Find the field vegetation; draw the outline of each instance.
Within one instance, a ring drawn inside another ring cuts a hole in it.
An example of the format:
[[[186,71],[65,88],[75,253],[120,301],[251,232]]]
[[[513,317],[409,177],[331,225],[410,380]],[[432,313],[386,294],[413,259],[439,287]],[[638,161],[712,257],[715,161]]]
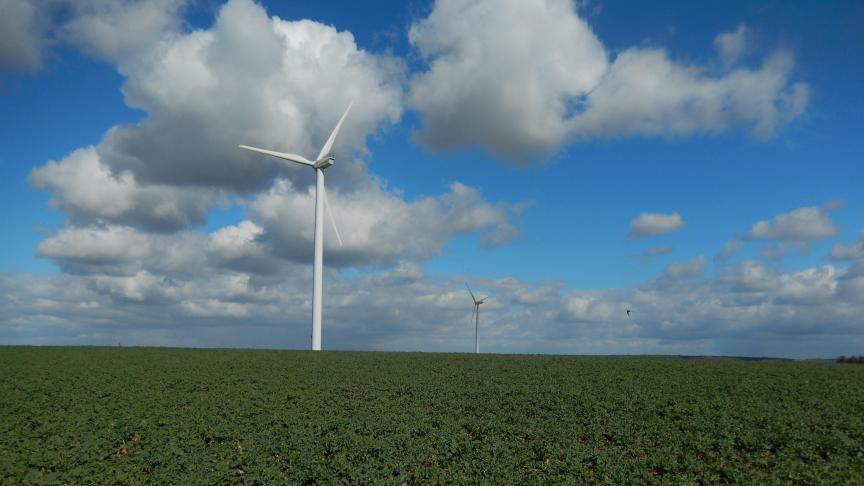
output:
[[[758,361],[632,357],[506,356],[498,355],[124,348],[66,348],[0,347],[0,482],[7,484],[172,483],[176,484],[387,483],[582,483],[631,484],[645,483],[864,484],[864,367],[824,362]]]

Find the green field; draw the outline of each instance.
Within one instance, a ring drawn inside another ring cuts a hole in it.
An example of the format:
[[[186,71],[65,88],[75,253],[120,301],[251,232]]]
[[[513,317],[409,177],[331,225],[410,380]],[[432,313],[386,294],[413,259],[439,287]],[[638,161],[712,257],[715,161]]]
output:
[[[366,483],[370,482],[530,484],[547,483],[799,483],[864,484],[864,366],[813,362],[617,357],[512,356],[497,355],[122,348],[56,348],[0,347],[0,477],[3,483],[207,483]]]

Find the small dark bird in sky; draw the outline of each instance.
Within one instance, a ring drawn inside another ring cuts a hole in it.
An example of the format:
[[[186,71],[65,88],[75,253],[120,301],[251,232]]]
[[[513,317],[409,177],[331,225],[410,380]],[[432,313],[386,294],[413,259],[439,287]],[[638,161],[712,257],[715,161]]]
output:
[[[631,311],[632,310],[628,309],[626,311],[628,318],[629,318]]]

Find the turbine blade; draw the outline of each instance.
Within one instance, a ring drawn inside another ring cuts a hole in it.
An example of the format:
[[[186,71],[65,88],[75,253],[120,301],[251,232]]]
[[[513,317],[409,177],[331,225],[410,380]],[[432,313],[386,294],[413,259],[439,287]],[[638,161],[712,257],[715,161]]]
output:
[[[316,160],[319,160],[331,152],[335,139],[340,129],[343,122],[350,110],[353,105],[353,99],[345,111],[322,148]]]
[[[248,150],[272,156],[293,162],[311,166],[314,166],[314,163],[302,156],[294,154],[272,151],[244,145],[239,145],[239,147]]]
[[[331,209],[327,195],[326,188],[323,192],[324,202],[324,206],[326,210],[333,229],[335,233],[340,246],[344,246],[343,241],[340,234],[331,210]],[[321,187],[324,189],[324,186]]]
[[[477,301],[477,300],[467,283],[466,281],[465,285],[471,295],[472,299],[475,303],[476,305]]]

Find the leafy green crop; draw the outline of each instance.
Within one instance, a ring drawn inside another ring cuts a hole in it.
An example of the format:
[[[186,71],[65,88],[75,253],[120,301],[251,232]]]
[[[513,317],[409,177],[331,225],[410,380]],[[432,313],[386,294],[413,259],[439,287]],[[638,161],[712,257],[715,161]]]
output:
[[[109,483],[251,484],[404,482],[411,483],[653,483],[864,484],[864,368],[831,363],[625,357],[504,356],[495,355],[120,348],[0,348],[0,480],[4,483],[70,484]]]

